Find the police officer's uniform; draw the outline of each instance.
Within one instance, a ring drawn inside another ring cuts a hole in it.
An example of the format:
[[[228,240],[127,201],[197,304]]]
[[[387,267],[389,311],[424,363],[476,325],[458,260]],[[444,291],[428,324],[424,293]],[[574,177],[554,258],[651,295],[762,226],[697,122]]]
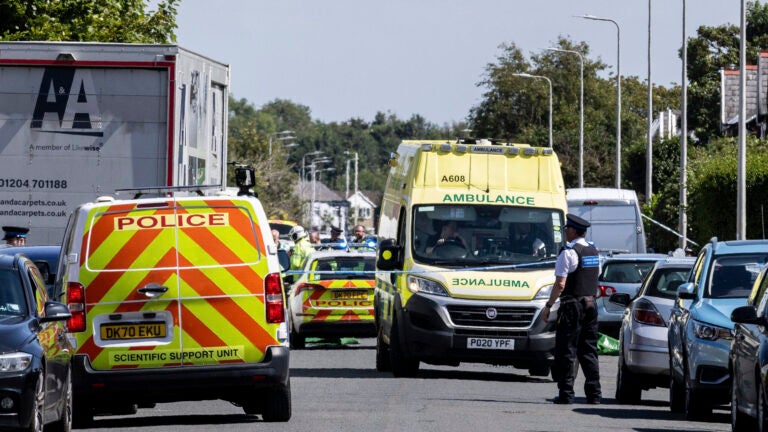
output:
[[[565,287],[560,296],[560,304],[556,329],[555,362],[553,366],[553,377],[558,383],[559,395],[555,402],[562,403],[571,403],[575,397],[573,388],[575,376],[574,362],[578,361],[581,365],[585,378],[584,389],[588,403],[600,403],[601,393],[597,347],[598,333],[598,314],[595,302],[595,295],[598,288],[599,264],[599,255],[597,249],[585,240],[583,236],[577,236],[574,240],[567,244],[558,257],[555,270],[556,277],[566,277]],[[580,231],[586,231],[590,223],[569,213],[566,225]]]
[[[23,227],[7,226],[3,226],[2,229],[4,233],[3,241],[5,241],[7,246],[20,246],[25,245],[27,236],[29,232],[29,228]]]

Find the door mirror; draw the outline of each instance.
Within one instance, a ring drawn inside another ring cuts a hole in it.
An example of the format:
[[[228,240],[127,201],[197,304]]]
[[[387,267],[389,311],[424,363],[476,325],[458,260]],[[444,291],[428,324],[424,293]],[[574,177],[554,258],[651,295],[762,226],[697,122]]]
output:
[[[734,309],[731,314],[731,319],[734,323],[751,324],[763,324],[764,320],[757,316],[756,309],[755,307],[751,305],[743,306]]]
[[[403,263],[402,250],[403,250],[402,246],[398,245],[394,239],[387,239],[380,242],[376,266],[378,269],[385,270],[391,270],[402,269]]]
[[[627,293],[613,293],[609,298],[609,302],[623,307],[627,307],[631,301],[631,296]]]
[[[67,320],[71,318],[71,313],[67,306],[61,303],[52,301],[45,302],[44,308],[45,316],[40,319],[40,322],[61,321]]]
[[[677,294],[678,298],[683,299],[696,299],[695,284],[690,282],[687,282],[680,285],[677,290]]]

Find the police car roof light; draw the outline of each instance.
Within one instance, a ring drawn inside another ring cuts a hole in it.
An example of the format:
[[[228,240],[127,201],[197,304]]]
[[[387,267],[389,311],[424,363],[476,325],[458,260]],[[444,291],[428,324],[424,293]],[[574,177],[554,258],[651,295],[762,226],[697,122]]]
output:
[[[189,185],[187,186],[164,186],[152,187],[136,188],[116,189],[114,194],[119,195],[122,193],[133,193],[133,198],[137,199],[146,194],[151,194],[173,196],[173,194],[181,192],[193,192],[199,196],[203,196],[205,195],[204,191],[213,190],[222,190],[222,185]]]

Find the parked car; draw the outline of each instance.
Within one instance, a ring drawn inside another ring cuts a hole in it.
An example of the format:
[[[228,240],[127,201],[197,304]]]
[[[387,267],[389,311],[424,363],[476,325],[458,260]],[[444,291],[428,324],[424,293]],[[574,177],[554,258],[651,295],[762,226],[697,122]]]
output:
[[[0,257],[0,429],[15,428],[32,431],[42,431],[45,424],[52,423],[57,430],[70,431],[72,424],[72,399],[71,360],[74,350],[67,335],[66,321],[71,317],[70,311],[64,304],[49,300],[45,284],[37,266],[23,254],[8,255],[3,253]]]
[[[288,294],[288,305],[290,329],[290,344],[293,349],[304,349],[306,337],[312,336],[319,337],[353,336],[372,337],[376,335],[373,310],[373,299],[375,284],[374,274],[376,257],[374,252],[365,252],[332,250],[316,252],[309,256],[304,266],[304,271],[291,287]]]
[[[729,403],[731,377],[728,365],[733,326],[730,316],[735,308],[746,304],[759,271],[768,259],[768,240],[719,241],[713,238],[701,249],[687,281],[678,288],[678,297],[672,309],[669,321],[668,336],[670,359],[670,407],[673,412],[685,412],[687,419],[701,419],[710,416],[714,405]]]
[[[768,376],[760,372],[768,368],[768,266],[764,266],[754,284],[752,292],[745,306],[738,307],[731,312],[731,319],[734,323],[734,335],[729,354],[729,369],[732,377],[731,384],[731,419],[733,431],[744,431],[751,430],[768,431],[768,403],[766,389],[768,389]]]
[[[616,293],[610,296],[610,301],[626,308],[619,333],[619,350],[615,399],[620,403],[637,403],[641,398],[642,391],[658,387],[667,387],[669,383],[669,359],[667,337],[667,325],[670,311],[677,296],[677,287],[687,280],[695,259],[691,258],[668,258],[657,262],[642,284],[637,296],[633,298],[628,293]]]
[[[60,290],[58,293],[54,292],[54,285],[61,247],[58,245],[45,245],[43,246],[26,246],[8,247],[0,248],[0,254],[11,255],[18,253],[23,253],[35,263],[40,271],[46,284],[49,297],[53,300],[60,301],[64,291]]]
[[[610,296],[615,293],[627,293],[632,299],[636,296],[644,279],[658,261],[668,258],[666,254],[618,254],[606,256],[603,260],[599,280],[599,288],[596,301],[598,309],[598,324],[600,332],[618,338],[618,332],[621,325],[625,307],[609,301]]]

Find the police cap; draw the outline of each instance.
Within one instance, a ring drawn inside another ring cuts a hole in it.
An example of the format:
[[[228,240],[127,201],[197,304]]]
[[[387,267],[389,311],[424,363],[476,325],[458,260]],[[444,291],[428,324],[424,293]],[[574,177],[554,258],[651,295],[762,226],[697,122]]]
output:
[[[343,231],[339,228],[335,226],[331,226],[331,232],[337,234],[341,234]]]
[[[26,238],[28,231],[29,233],[29,228],[21,227],[7,226],[3,226],[2,229],[5,233],[3,240],[7,240],[15,238]]]
[[[567,214],[566,217],[567,221],[565,225],[567,227],[571,227],[577,230],[581,231],[585,231],[589,228],[591,224],[587,221],[575,215],[571,214]]]

